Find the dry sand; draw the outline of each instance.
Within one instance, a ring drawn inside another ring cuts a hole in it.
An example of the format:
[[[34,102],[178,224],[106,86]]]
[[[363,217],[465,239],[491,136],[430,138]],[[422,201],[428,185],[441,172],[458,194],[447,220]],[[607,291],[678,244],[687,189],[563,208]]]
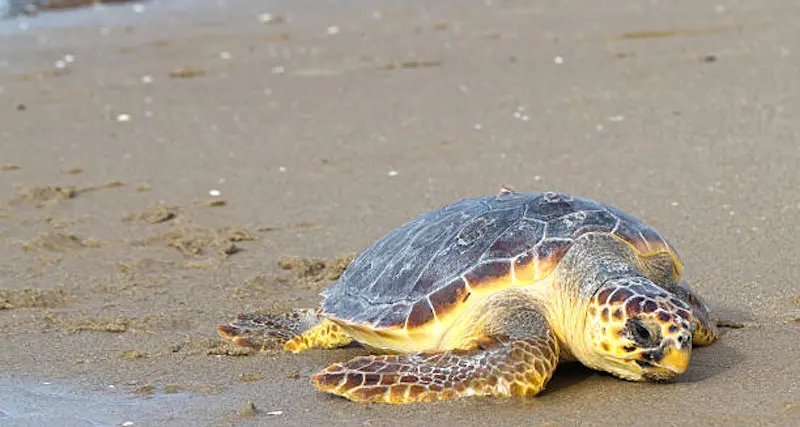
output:
[[[46,14],[23,21],[0,24],[0,425],[24,425],[97,423],[172,426],[239,425],[791,425],[799,422],[800,216],[800,8],[791,0],[630,2],[429,1],[232,1],[227,5],[207,0],[149,2],[139,14],[130,5]],[[674,384],[636,384],[573,366],[560,368],[547,391],[535,399],[472,399],[410,406],[358,405],[314,391],[308,380],[317,369],[365,352],[359,348],[297,354],[240,352],[220,345],[213,328],[237,312],[317,304],[316,295],[335,277],[346,257],[417,214],[462,197],[492,194],[503,184],[521,191],[561,190],[611,203],[647,220],[673,242],[686,260],[688,277],[722,319],[732,324],[715,346],[696,350],[689,372]],[[284,254],[329,261],[285,270],[278,263]],[[37,408],[41,418],[21,418]]]

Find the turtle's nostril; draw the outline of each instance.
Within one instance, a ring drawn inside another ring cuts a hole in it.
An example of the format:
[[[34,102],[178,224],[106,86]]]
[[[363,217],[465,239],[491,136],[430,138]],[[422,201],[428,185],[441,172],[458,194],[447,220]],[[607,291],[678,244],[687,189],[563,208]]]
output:
[[[677,339],[678,342],[680,347],[683,348],[688,346],[690,342],[690,338],[689,336],[685,334],[681,334]]]

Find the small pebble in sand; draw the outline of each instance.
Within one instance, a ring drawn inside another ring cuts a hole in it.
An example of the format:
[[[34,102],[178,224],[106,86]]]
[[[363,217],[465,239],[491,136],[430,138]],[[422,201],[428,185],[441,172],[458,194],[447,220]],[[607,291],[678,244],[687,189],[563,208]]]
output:
[[[216,189],[213,189],[209,191],[209,195],[213,197],[217,197],[221,195],[221,193],[220,191]]]
[[[564,63],[564,59],[560,56],[556,56],[554,59],[554,63],[559,65]]]
[[[680,204],[676,201],[672,201],[674,202],[671,202],[671,206],[673,206],[674,207],[679,205]]]
[[[226,51],[223,51],[219,53],[220,58],[224,59],[225,60],[231,59],[232,57],[231,53]]]
[[[282,415],[283,413],[283,411],[277,410],[275,411],[271,411],[265,413],[268,415]]]
[[[142,13],[145,11],[145,7],[144,5],[140,3],[137,3],[132,6],[133,13]]]
[[[134,422],[130,421],[126,421],[121,424],[121,426],[125,427],[129,427],[134,425]]]
[[[169,76],[173,78],[181,78],[181,79],[197,77],[205,75],[205,71],[189,67],[185,67],[181,68],[177,68],[169,72]]]
[[[73,63],[75,60],[75,56],[72,54],[66,54],[63,59],[67,63]]]
[[[276,24],[284,22],[284,18],[280,16],[274,14],[268,13],[263,13],[258,15],[258,17],[259,21],[265,24]]]
[[[118,122],[128,122],[131,120],[131,116],[128,114],[123,113],[116,116],[118,117],[116,118]]]
[[[537,175],[534,176],[534,181],[539,181],[541,180],[541,176]]]
[[[153,77],[149,75],[146,75],[141,77],[141,79],[144,84],[149,84],[153,82]]]
[[[265,379],[265,375],[261,373],[243,373],[238,376],[239,381],[248,382],[253,382],[260,381],[264,379]]]
[[[275,74],[282,74],[285,72],[285,68],[283,66],[279,65],[272,68],[272,72]]]
[[[239,417],[251,417],[256,415],[260,411],[256,407],[253,402],[247,401],[242,408],[235,414]]]
[[[605,127],[601,124],[597,124],[599,125],[596,125],[596,130],[598,131],[602,131],[604,128]]]
[[[399,172],[395,170],[391,170],[388,172],[388,176],[390,177],[394,177],[399,175]]]
[[[327,29],[327,33],[330,35],[334,35],[340,33],[341,30],[340,27],[336,26],[329,26]]]
[[[136,350],[126,350],[121,353],[119,357],[124,360],[131,360],[140,359],[145,357],[144,354],[143,354]]]
[[[478,131],[483,129],[483,125],[481,124],[475,124],[473,127],[474,130]]]
[[[287,170],[288,169],[284,166],[280,166],[279,169],[280,172],[286,172]]]
[[[521,106],[517,108],[518,109],[514,112],[513,116],[518,119],[523,121],[527,121],[529,120],[529,116],[525,114],[525,108]]]
[[[616,116],[612,116],[608,117],[608,121],[613,122],[621,122],[625,120],[625,116],[623,115],[614,115]]]
[[[64,69],[66,66],[66,62],[63,60],[57,60],[56,62],[55,60],[54,66],[59,69]]]

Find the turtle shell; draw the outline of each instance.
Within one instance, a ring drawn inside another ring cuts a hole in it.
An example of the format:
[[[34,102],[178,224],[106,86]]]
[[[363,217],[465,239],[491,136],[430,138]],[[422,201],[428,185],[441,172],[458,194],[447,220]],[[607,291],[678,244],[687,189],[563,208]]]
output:
[[[321,314],[360,328],[376,331],[401,328],[408,330],[422,328],[432,321],[454,311],[467,300],[472,293],[497,290],[512,286],[527,286],[545,278],[551,273],[575,240],[585,233],[608,233],[629,244],[643,257],[667,254],[669,273],[679,277],[683,267],[676,252],[662,236],[647,224],[616,208],[588,199],[557,193],[521,193],[504,190],[495,196],[461,200],[421,215],[384,236],[358,255],[334,284],[323,293],[324,299]]]

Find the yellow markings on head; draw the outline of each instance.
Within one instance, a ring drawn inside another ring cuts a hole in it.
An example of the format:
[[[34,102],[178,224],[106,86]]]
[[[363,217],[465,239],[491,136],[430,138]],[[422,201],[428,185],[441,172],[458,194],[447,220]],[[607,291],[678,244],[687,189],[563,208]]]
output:
[[[603,307],[603,310],[597,310],[594,317],[599,321],[596,325],[593,339],[596,347],[601,348],[605,354],[610,355],[616,358],[624,359],[630,357],[635,349],[634,347],[630,346],[624,335],[625,318],[624,313],[624,309],[621,305],[615,304],[616,305]],[[612,314],[618,309],[622,315],[620,319]]]
[[[594,324],[592,339],[594,347],[607,358],[623,363],[631,363],[639,359],[654,365],[646,369],[652,376],[665,378],[684,372],[689,362],[691,347],[686,345],[690,339],[688,321],[680,315],[681,310],[667,299],[658,298],[654,299],[637,296],[624,288],[620,288],[606,294],[607,304],[591,306],[595,310],[587,310]],[[630,336],[629,319],[636,319],[644,325],[655,339],[648,345],[637,344]],[[659,348],[665,348],[663,355],[652,358]]]

